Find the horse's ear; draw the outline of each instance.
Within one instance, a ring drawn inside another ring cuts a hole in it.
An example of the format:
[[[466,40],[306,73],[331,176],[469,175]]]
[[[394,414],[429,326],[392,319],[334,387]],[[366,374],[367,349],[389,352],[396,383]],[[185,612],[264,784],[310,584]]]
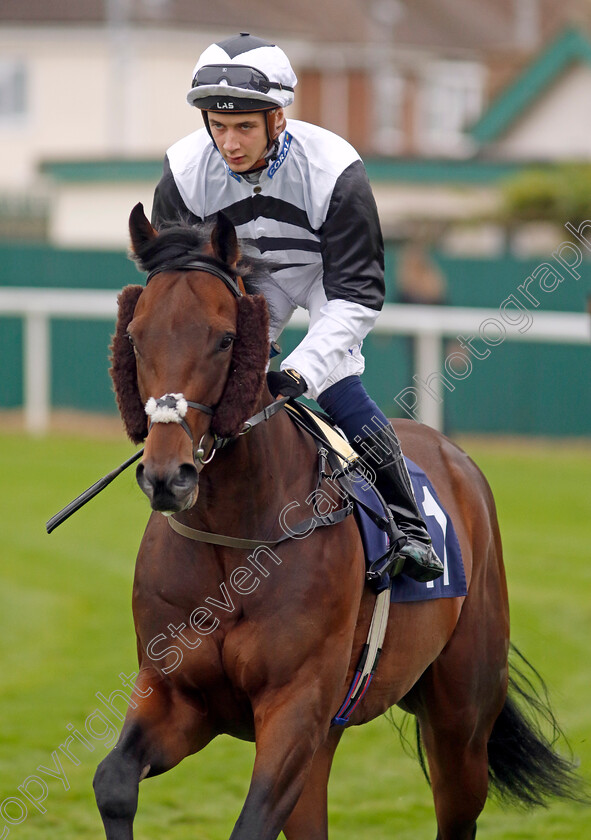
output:
[[[233,351],[231,371],[211,426],[213,432],[222,437],[234,437],[238,435],[247,419],[255,412],[264,386],[269,355],[269,316],[265,298],[261,295],[246,295],[238,299],[237,335]]]
[[[213,251],[215,257],[223,263],[230,266],[235,267],[240,257],[240,251],[235,228],[233,224],[230,220],[223,212],[219,211],[216,218],[216,223],[212,231],[211,238],[211,244]]]
[[[143,290],[142,285],[129,285],[124,288],[118,297],[118,315],[115,333],[110,347],[111,353],[111,365],[110,372],[120,413],[128,436],[134,444],[140,443],[147,435],[147,419],[138,387],[135,355],[127,335],[127,328],[133,317],[137,302]]]
[[[129,228],[133,253],[138,253],[141,246],[158,235],[156,230],[152,226],[145,214],[143,205],[141,202],[135,205],[131,212],[129,220]]]

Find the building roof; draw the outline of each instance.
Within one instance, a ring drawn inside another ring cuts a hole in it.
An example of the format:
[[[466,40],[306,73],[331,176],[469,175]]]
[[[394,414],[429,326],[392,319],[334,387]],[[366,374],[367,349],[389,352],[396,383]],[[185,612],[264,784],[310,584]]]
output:
[[[528,163],[507,161],[460,160],[408,158],[385,158],[367,157],[364,161],[370,180],[376,183],[410,183],[484,185],[494,184],[510,175],[520,172]],[[157,182],[162,172],[162,158],[153,159],[129,159],[125,158],[58,160],[46,160],[40,163],[40,171],[55,181],[65,183],[115,182]]]
[[[193,26],[197,29],[248,30],[266,37],[291,36],[313,41],[360,43],[388,40],[400,45],[465,50],[480,50],[535,47],[560,25],[564,25],[565,17],[585,0],[564,0],[559,4],[552,0],[398,0],[298,0],[297,5],[291,0],[247,0],[239,4],[231,0],[93,0],[5,0],[0,3],[0,23],[49,25],[105,24],[110,14],[124,15],[127,8],[130,22],[147,26]]]
[[[564,73],[574,65],[580,62],[591,65],[591,41],[581,30],[569,27],[563,31],[538,55],[512,83],[501,92],[470,130],[471,136],[480,144],[490,143],[506,133],[509,129],[557,80]]]

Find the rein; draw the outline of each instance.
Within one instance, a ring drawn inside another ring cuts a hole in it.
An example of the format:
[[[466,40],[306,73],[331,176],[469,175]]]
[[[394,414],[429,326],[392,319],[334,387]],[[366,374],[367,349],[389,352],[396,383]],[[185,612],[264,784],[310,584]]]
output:
[[[174,394],[170,393],[158,398],[150,397],[145,406],[145,410],[150,420],[150,429],[154,423],[176,423],[180,425],[191,439],[195,458],[203,465],[209,463],[213,458],[216,451],[226,445],[233,438],[226,438],[213,435],[213,444],[209,456],[205,458],[205,435],[203,435],[197,447],[195,447],[192,432],[184,418],[189,407],[198,410],[211,416],[215,415],[215,407],[209,406],[196,402],[186,400],[182,393]],[[245,422],[240,434],[245,434],[261,422],[266,421],[283,408],[289,399],[288,397],[282,397],[264,408]]]
[[[172,515],[167,516],[167,521],[171,529],[180,535],[198,542],[239,549],[254,549],[264,546],[273,547],[289,539],[300,538],[307,535],[318,527],[325,527],[338,524],[348,517],[354,510],[353,502],[350,497],[344,507],[322,514],[314,503],[315,514],[307,519],[285,530],[282,536],[271,540],[237,538],[225,535],[195,529],[180,522]],[[315,441],[318,451],[319,463],[317,490],[320,486],[325,477],[324,466],[328,454],[326,449]],[[334,472],[336,469],[336,462],[329,458]],[[285,402],[288,398],[283,398],[279,402]]]

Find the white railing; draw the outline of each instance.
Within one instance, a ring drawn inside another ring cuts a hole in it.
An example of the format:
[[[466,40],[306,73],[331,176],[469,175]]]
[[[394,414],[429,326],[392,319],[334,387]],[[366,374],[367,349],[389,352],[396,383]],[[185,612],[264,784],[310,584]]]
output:
[[[450,357],[444,358],[443,339],[453,337],[464,340],[480,335],[484,352],[505,340],[520,340],[559,343],[589,344],[591,340],[591,318],[583,313],[512,310],[513,321],[506,311],[501,315],[500,310],[475,308],[388,304],[383,309],[374,328],[373,333],[412,336],[415,341],[415,385],[400,392],[395,396],[412,392],[414,403],[396,400],[400,406],[412,409],[412,415],[434,428],[441,429],[443,420],[443,391],[447,386],[443,380],[466,378],[452,368]],[[0,317],[18,317],[24,319],[24,400],[25,428],[32,434],[43,434],[48,430],[50,413],[50,362],[51,354],[49,322],[51,318],[59,318],[115,320],[117,291],[22,288],[0,288]],[[289,325],[300,328],[308,323],[307,313],[297,310]],[[505,332],[499,340],[500,330],[494,340],[485,333],[495,321]],[[470,362],[470,351],[465,351],[466,367]]]

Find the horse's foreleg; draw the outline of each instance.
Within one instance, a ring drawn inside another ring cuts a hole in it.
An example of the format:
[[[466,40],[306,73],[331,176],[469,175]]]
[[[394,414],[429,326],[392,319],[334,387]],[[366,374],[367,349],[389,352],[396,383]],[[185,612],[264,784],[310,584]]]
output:
[[[302,792],[283,829],[286,840],[327,840],[328,836],[327,793],[328,782],[334,754],[344,730],[341,726],[331,729],[325,742],[320,746],[316,752]]]
[[[96,800],[108,840],[133,840],[133,822],[137,808],[139,783],[143,770],[142,765],[144,761],[141,728],[126,730],[125,726],[117,745],[98,766],[93,782]]]
[[[276,840],[303,791],[316,751],[325,740],[329,731],[330,713],[326,700],[327,693],[333,706],[338,706],[328,686],[320,687],[310,673],[300,686],[288,686],[268,697],[255,708],[256,755],[250,787],[244,806],[229,840]]]
[[[142,696],[134,693],[117,745],[98,766],[93,782],[97,804],[103,821],[107,840],[133,840],[133,824],[138,802],[139,782],[144,778],[162,773],[176,765],[186,756],[202,748],[214,736],[208,726],[206,717],[155,676],[151,680],[144,672],[140,675]]]

